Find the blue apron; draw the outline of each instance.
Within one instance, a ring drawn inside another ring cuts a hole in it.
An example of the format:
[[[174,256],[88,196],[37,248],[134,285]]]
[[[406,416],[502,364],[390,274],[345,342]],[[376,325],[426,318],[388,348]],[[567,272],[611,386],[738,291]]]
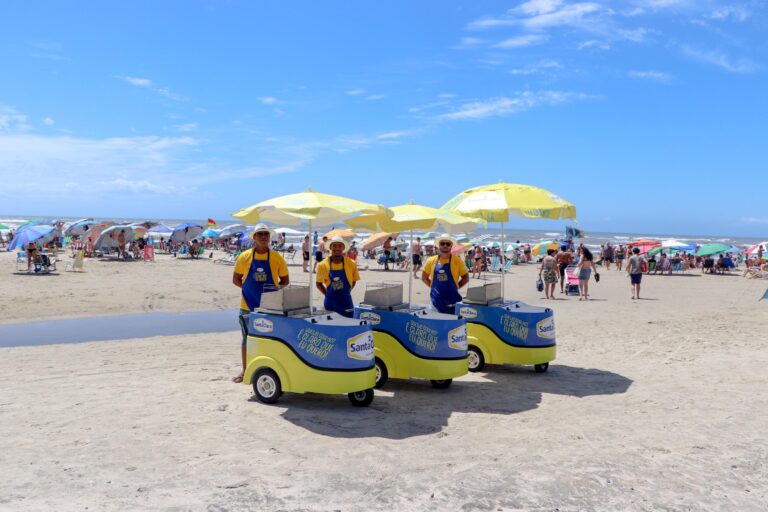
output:
[[[439,255],[434,270],[430,295],[431,301],[434,307],[441,313],[454,314],[455,306],[462,298],[458,291],[458,288],[451,273],[450,266],[452,254],[446,264],[441,264]]]
[[[351,295],[351,286],[345,272],[344,265],[345,257],[342,258],[342,269],[338,270],[332,270],[332,263],[329,255],[329,271],[330,284],[327,286],[324,303],[324,308],[328,311],[334,311],[346,317],[352,318],[354,307]]]
[[[255,249],[252,249],[253,253],[253,259],[249,270],[243,282],[242,291],[243,298],[251,311],[259,307],[262,293],[277,291],[270,265],[270,251],[268,251],[266,260],[257,260]]]

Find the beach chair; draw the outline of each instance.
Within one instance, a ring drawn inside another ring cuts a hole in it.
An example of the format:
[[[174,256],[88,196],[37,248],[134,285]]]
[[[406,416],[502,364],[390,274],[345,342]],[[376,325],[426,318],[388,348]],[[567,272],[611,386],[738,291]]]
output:
[[[502,273],[505,273],[510,272],[511,268],[512,264],[513,266],[513,261],[510,259],[506,261],[502,269]]]
[[[152,245],[148,244],[144,246],[143,255],[143,261],[147,262],[148,261],[155,262],[154,248]]]
[[[568,265],[565,270],[565,277],[566,281],[565,286],[565,291],[566,295],[580,296],[580,292],[578,276],[575,273],[577,266],[575,265]]]
[[[74,257],[73,261],[67,263],[66,268],[65,266],[65,271],[70,272],[68,271],[73,271],[84,272],[84,249],[79,249],[76,253]]]
[[[501,271],[501,264],[500,257],[496,256],[492,256],[490,259],[490,263],[487,270],[493,272],[497,272]]]
[[[16,271],[26,270],[28,261],[27,254],[26,252],[21,251],[17,252],[16,265]]]

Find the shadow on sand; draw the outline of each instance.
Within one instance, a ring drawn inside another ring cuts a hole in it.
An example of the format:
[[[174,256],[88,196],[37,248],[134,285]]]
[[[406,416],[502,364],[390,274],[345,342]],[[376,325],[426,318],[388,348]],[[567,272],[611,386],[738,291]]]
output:
[[[483,375],[488,380],[481,382],[456,380],[448,390],[433,389],[427,380],[389,381],[382,391],[393,392],[395,396],[386,396],[377,390],[375,401],[367,408],[353,408],[345,397],[314,394],[286,394],[274,407],[284,408],[283,418],[300,427],[321,435],[345,438],[376,437],[402,439],[436,433],[444,428],[453,412],[509,415],[531,410],[539,406],[543,393],[565,395],[581,398],[589,396],[617,394],[625,392],[633,382],[624,376],[604,370],[579,368],[553,364],[546,374],[537,374],[525,367],[501,367]]]

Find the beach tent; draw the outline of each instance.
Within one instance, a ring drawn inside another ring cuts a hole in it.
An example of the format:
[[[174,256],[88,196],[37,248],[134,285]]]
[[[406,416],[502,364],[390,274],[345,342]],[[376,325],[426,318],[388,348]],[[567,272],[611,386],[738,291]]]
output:
[[[199,236],[204,229],[202,225],[190,223],[185,223],[176,226],[170,237],[170,241],[175,242],[187,242],[192,240]]]

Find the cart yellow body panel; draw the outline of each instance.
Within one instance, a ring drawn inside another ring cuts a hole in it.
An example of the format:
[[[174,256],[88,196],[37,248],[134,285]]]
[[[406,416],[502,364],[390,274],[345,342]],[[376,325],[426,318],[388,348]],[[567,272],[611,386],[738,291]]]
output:
[[[452,379],[467,374],[468,370],[466,357],[455,359],[430,359],[418,357],[407,351],[401,343],[388,333],[374,331],[374,353],[377,358],[381,359],[387,369],[389,377],[398,379],[419,378],[433,380],[441,380]]]

